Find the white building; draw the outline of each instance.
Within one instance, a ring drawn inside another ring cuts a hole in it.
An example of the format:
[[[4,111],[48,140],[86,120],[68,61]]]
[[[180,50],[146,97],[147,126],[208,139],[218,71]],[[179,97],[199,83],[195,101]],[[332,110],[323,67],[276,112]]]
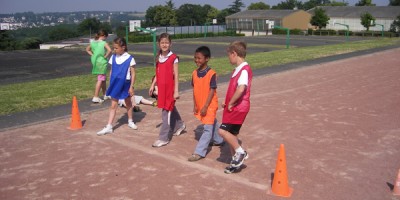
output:
[[[374,24],[379,24],[383,25],[384,31],[389,31],[390,26],[397,17],[400,16],[400,6],[319,6],[316,8],[322,8],[330,19],[326,29],[339,30],[344,30],[347,28],[337,23],[348,25],[350,31],[365,31],[366,29],[361,23],[361,15],[365,13],[369,13],[376,19]],[[382,31],[382,26],[377,25],[369,28],[369,30],[374,31]],[[311,15],[314,15],[315,8],[308,10]],[[334,26],[334,22],[336,23]]]

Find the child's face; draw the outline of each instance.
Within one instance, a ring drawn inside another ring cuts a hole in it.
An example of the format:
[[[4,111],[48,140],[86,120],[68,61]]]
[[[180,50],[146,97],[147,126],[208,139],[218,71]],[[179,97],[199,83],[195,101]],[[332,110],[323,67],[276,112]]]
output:
[[[228,50],[227,54],[228,52],[228,57],[230,62],[232,65],[236,65],[237,63],[237,58],[236,60],[237,56],[236,52],[229,52]]]
[[[197,66],[197,67],[202,68],[208,67],[207,66],[207,64],[209,60],[209,58],[204,56],[201,52],[196,52],[194,56],[194,61]]]
[[[171,42],[166,38],[161,38],[161,39],[158,44],[160,49],[161,49],[162,52],[167,52],[169,51],[171,46]]]
[[[115,53],[115,54],[122,55],[125,51],[125,47],[123,46],[118,45],[120,44],[113,43],[113,49]]]

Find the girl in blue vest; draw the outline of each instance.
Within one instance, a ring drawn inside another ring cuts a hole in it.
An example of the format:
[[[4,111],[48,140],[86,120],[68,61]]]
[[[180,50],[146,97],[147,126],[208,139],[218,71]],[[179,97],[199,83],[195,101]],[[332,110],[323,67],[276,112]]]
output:
[[[128,53],[126,41],[124,38],[119,38],[119,37],[113,40],[113,45],[114,53],[109,60],[109,64],[111,64],[110,81],[110,85],[106,93],[107,96],[111,96],[111,105],[109,111],[109,115],[108,124],[101,131],[97,132],[97,135],[103,135],[108,134],[113,132],[112,124],[115,117],[116,111],[118,107],[118,99],[124,99],[126,106],[128,118],[128,126],[133,129],[137,129],[137,127],[133,121],[132,106],[131,97],[134,96],[135,70],[136,63],[134,58]]]

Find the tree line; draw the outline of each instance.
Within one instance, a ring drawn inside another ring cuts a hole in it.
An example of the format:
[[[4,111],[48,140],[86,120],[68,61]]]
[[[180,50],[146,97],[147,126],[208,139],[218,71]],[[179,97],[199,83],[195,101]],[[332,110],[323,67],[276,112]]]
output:
[[[37,49],[41,43],[53,41],[58,41],[70,38],[78,37],[95,33],[100,29],[104,29],[109,32],[124,33],[129,19],[123,21],[113,22],[112,25],[108,22],[102,22],[96,18],[89,18],[84,20],[79,24],[62,24],[51,27],[47,27],[24,29],[13,31],[0,31],[0,50]],[[207,4],[203,5],[188,4],[184,4],[176,8],[172,0],[168,0],[164,5],[158,5],[149,7],[146,11],[145,18],[142,24],[143,27],[162,26],[183,26],[202,25],[212,22],[215,18],[218,24],[225,24],[225,17],[241,11],[246,6],[242,0],[235,0],[225,9],[219,10],[212,6]],[[311,0],[303,2],[299,0],[286,0],[274,6],[271,6],[262,2],[252,3],[247,6],[248,10],[286,9],[299,9],[308,10],[317,6],[346,6],[349,4],[344,1],[340,2],[333,0]],[[329,19],[326,15],[323,10],[317,9],[310,23],[320,28],[325,27]],[[365,25],[368,31],[370,24],[370,20],[374,20],[373,16],[366,14],[361,20]],[[360,0],[355,6],[374,6],[372,0]],[[392,28],[395,32],[399,31],[400,15],[397,20],[393,23]],[[389,0],[388,6],[400,6],[400,0]]]

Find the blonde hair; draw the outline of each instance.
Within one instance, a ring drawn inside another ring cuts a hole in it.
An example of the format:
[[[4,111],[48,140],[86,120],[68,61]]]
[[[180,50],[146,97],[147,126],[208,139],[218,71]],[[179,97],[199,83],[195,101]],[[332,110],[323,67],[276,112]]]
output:
[[[244,58],[246,57],[246,52],[247,46],[245,42],[241,41],[235,41],[233,42],[228,46],[227,51],[231,53],[233,52],[237,52],[236,53],[239,57]]]

